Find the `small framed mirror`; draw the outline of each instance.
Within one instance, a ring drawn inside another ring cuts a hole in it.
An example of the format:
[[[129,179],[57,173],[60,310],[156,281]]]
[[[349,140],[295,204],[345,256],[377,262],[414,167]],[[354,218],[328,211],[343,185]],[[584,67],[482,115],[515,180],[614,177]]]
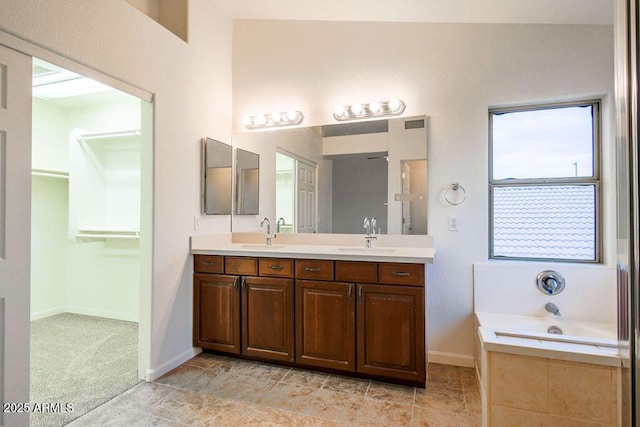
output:
[[[202,171],[202,212],[207,215],[231,215],[232,211],[232,180],[233,176],[232,171],[232,146],[210,138],[203,138],[202,143],[202,156],[203,160]]]
[[[257,215],[259,212],[259,176],[260,172],[259,167],[260,164],[259,155],[239,148],[236,151],[236,194],[235,215]]]

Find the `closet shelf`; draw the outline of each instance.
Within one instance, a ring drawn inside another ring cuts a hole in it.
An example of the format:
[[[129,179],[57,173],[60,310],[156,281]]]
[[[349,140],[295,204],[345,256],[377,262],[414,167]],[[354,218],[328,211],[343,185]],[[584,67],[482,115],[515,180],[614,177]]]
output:
[[[106,132],[89,132],[81,134],[77,136],[77,140],[84,141],[107,139],[111,139],[122,138],[141,135],[141,132],[138,128],[133,130],[129,130]]]
[[[99,239],[139,239],[140,235],[139,230],[127,229],[117,229],[104,228],[100,229],[81,229],[76,233],[76,237],[80,239],[84,238]]]
[[[32,169],[32,176],[45,177],[67,180],[69,179],[69,173],[67,172],[51,170],[41,169]]]

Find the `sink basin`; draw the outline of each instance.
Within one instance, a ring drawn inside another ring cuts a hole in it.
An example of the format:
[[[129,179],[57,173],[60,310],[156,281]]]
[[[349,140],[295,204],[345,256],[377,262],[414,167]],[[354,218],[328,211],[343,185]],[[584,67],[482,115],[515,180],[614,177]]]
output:
[[[244,244],[240,247],[243,249],[250,250],[278,250],[286,247],[283,245],[277,245],[255,244]]]
[[[395,252],[395,250],[390,248],[373,248],[351,247],[341,247],[337,249],[342,253],[361,254],[372,254],[370,255],[379,254],[391,254]]]

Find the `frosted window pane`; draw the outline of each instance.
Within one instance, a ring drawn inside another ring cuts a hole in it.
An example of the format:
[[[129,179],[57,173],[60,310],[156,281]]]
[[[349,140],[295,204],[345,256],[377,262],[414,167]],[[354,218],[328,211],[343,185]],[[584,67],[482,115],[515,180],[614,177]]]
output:
[[[493,188],[493,257],[548,258],[575,260],[595,260],[596,189],[594,185],[570,186],[499,187]]]
[[[503,113],[492,113],[493,170],[493,179],[509,179],[583,177],[590,177],[594,175],[593,142],[593,106],[583,106],[543,109],[532,111],[518,111]]]

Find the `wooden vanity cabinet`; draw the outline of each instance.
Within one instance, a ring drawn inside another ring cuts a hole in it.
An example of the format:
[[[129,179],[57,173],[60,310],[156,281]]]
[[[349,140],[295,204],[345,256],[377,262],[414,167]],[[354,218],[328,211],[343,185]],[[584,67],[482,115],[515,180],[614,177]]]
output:
[[[425,382],[425,373],[424,288],[407,286],[358,284],[357,327],[357,371],[366,374],[412,381]]]
[[[286,277],[259,277],[259,265],[257,257],[221,257],[224,261],[214,260],[215,256],[194,255],[194,345],[207,349],[233,354],[243,354],[253,357],[275,360],[294,361],[294,307],[293,260],[266,259],[265,274],[271,276],[281,275]],[[202,269],[204,265],[205,273],[201,273],[197,270]],[[213,264],[219,266],[217,270],[212,268]]]
[[[315,366],[354,372],[356,363],[355,340],[355,306],[353,301],[355,289],[353,284],[329,281],[305,280],[296,280],[296,362],[300,364]]]
[[[267,360],[290,362],[302,366],[323,368],[424,386],[426,380],[424,264],[245,257],[196,255],[194,261],[194,345],[213,350]]]

